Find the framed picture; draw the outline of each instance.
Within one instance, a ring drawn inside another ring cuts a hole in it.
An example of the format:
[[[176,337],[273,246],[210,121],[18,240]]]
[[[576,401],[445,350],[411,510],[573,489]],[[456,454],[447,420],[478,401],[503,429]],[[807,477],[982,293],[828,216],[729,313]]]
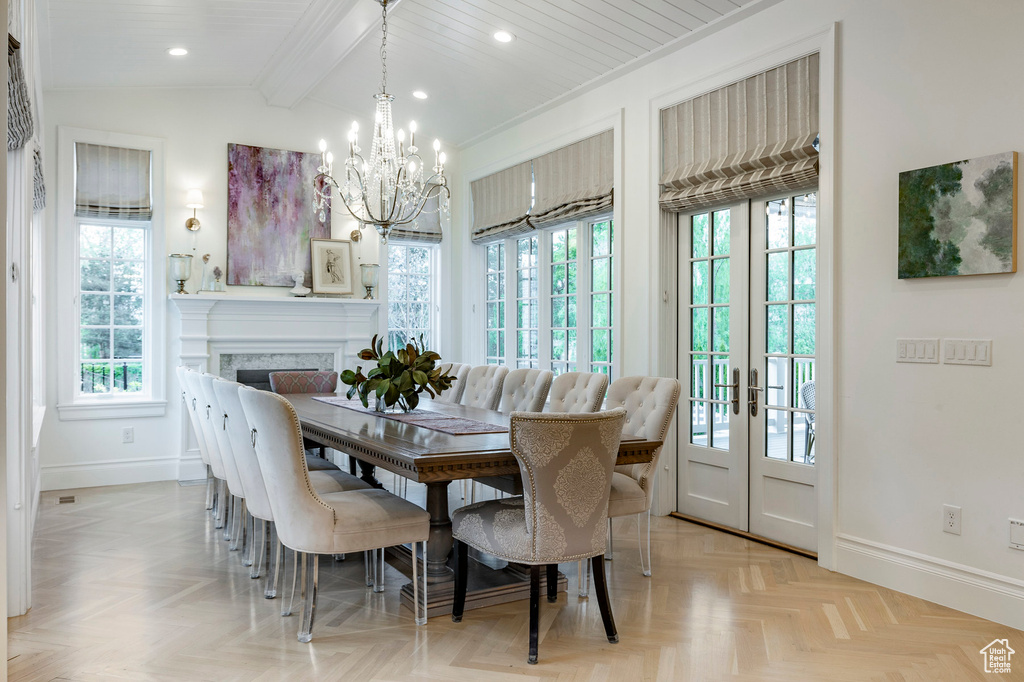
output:
[[[314,238],[310,240],[311,246],[312,276],[312,289],[314,293],[329,294],[353,294],[353,286],[351,260],[351,242],[342,240]]]
[[[309,243],[311,238],[327,238],[331,236],[330,210],[325,211],[325,219],[322,223],[312,208],[315,196],[314,184],[320,159],[320,154],[282,150],[238,144],[228,144],[227,285],[294,286],[295,271],[302,271],[308,284],[311,270]]]
[[[1010,273],[1016,272],[1017,170],[1017,152],[1009,152],[902,172],[899,177],[899,213],[898,278],[903,279],[926,277]]]

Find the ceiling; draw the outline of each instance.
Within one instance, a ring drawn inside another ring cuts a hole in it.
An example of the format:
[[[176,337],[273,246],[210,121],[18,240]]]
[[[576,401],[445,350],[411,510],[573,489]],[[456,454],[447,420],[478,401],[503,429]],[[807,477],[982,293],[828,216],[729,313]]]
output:
[[[370,113],[380,80],[380,5],[373,0],[40,0],[41,57],[45,89],[129,87],[250,87],[260,90],[270,105],[292,107],[308,98],[348,112]],[[395,95],[396,125],[415,118],[424,132],[460,146],[509,121],[646,57],[756,10],[763,0],[418,0],[389,1],[388,90]],[[516,40],[502,45],[491,37],[499,28],[511,32]],[[190,53],[181,59],[168,56],[167,48],[184,46]],[[410,94],[417,88],[429,93],[428,100],[415,100]]]

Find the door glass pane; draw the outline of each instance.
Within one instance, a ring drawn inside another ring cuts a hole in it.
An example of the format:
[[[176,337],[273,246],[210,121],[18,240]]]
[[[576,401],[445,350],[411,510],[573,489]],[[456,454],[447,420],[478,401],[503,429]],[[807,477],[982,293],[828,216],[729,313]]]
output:
[[[770,458],[780,460],[789,460],[788,439],[789,412],[782,410],[766,410],[765,418],[766,424],[766,455]]]
[[[729,449],[729,423],[730,413],[728,404],[716,403],[708,405],[712,410],[712,447],[720,449]]]
[[[722,210],[714,213],[713,239],[714,243],[714,248],[713,255],[725,255],[729,254],[730,244],[730,210]]]
[[[797,197],[793,200],[794,206],[794,244],[798,246],[816,243],[816,194],[812,193],[807,195]]]
[[[704,258],[708,256],[708,240],[709,218],[708,214],[700,214],[692,217],[692,232],[691,236],[692,254],[693,258]]]
[[[788,406],[786,402],[787,393],[786,386],[788,379],[788,369],[790,360],[787,358],[767,357],[767,370],[764,385],[765,405],[784,407]]]
[[[691,419],[690,442],[696,445],[707,447],[708,443],[707,422],[707,411],[708,403],[701,401],[691,401]]]
[[[708,397],[708,388],[711,382],[710,380],[711,376],[708,356],[703,354],[696,354],[692,356],[691,367],[691,397],[700,398],[704,398]]]
[[[713,358],[711,372],[712,397],[716,400],[727,401],[731,398],[731,392],[727,385],[730,381],[729,364],[727,355],[714,355]]]
[[[729,315],[730,311],[729,307],[716,307],[714,310],[714,329],[713,346],[712,350],[715,352],[729,352],[730,348],[729,323]]]
[[[714,284],[714,303],[728,303],[730,295],[730,262],[729,258],[722,258],[713,260]]]
[[[602,222],[594,223],[592,228],[593,242],[593,248],[592,255],[596,257],[609,255],[611,252],[611,238],[610,223],[606,221]]]
[[[105,294],[96,295],[84,294],[80,298],[81,318],[80,323],[83,325],[109,325],[111,322],[111,311],[110,296]]]
[[[767,352],[774,354],[785,354],[789,352],[788,346],[789,334],[789,305],[767,305]]]
[[[814,409],[814,379],[815,359],[798,358],[794,360],[794,375],[792,404],[801,408]],[[810,382],[810,388],[804,386]]]
[[[796,250],[794,254],[794,290],[793,299],[798,300],[813,300],[816,296],[816,252],[815,248]]]
[[[767,292],[769,301],[782,301],[789,300],[789,251],[769,253],[767,257],[767,271],[768,283]]]
[[[691,313],[691,323],[692,337],[691,350],[707,352],[709,350],[708,345],[708,308],[694,308]]]
[[[767,203],[767,248],[772,249],[781,248],[789,246],[789,205],[786,199],[775,200]]]
[[[815,353],[815,337],[816,307],[814,303],[808,304],[797,304],[793,305],[794,321],[794,329],[793,350],[794,354],[802,354],[811,355]]]
[[[691,264],[691,280],[692,304],[705,305],[708,303],[708,261],[704,260],[702,261],[696,261]]]

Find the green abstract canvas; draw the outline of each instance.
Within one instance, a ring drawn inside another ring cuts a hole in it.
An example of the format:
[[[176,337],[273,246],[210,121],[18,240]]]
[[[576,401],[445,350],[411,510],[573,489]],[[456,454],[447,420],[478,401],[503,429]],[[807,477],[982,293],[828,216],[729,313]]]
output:
[[[994,155],[902,172],[899,179],[899,214],[898,275],[900,279],[941,276],[1010,273],[1016,271],[1016,196],[1017,152]]]

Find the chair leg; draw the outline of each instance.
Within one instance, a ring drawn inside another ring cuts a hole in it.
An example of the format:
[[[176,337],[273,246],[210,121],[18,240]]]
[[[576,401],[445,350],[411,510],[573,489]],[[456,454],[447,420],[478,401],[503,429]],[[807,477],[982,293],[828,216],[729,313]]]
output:
[[[384,591],[384,569],[385,565],[384,558],[384,548],[380,548],[374,551],[374,579],[373,592],[380,593]]]
[[[239,504],[239,500],[236,496],[233,501],[233,505],[231,521],[231,528],[227,538],[230,540],[229,551],[237,551],[241,548],[242,534],[243,534],[242,527],[244,519],[242,512],[242,505]]]
[[[373,554],[373,550],[363,551],[364,561],[365,583],[367,587],[372,587],[374,583],[371,574],[371,564],[375,558]]]
[[[263,561],[266,553],[267,531],[265,520],[260,520],[260,537],[258,543],[256,536],[256,518],[252,517],[253,521],[252,534],[252,540],[250,543],[250,552],[249,559],[251,568],[250,575],[250,579],[258,579],[262,573]]]
[[[230,494],[227,488],[226,482],[222,482],[222,486],[225,503],[224,508],[224,517],[222,525],[224,531],[223,538],[226,541],[230,540],[234,516],[234,496]]]
[[[426,570],[425,563],[423,569],[423,584],[421,589],[419,583],[419,567],[420,559],[417,553],[417,545],[420,543],[412,542],[412,573],[415,622],[417,626],[426,625],[428,613]],[[426,561],[427,553],[427,541],[422,541],[423,551],[422,555],[424,562]],[[420,610],[419,595],[422,588],[422,616]]]
[[[608,594],[604,565],[604,560],[602,556],[594,556],[592,561],[595,589],[598,599],[601,614],[604,624],[608,641],[612,643],[617,643],[619,639],[614,621]]]
[[[276,534],[276,529],[271,522],[268,550],[273,552],[273,557],[268,558],[268,572],[264,595],[265,599],[272,599],[276,598],[279,578],[280,574],[283,548]]]
[[[303,604],[302,621],[298,635],[298,641],[305,643],[311,642],[316,607],[318,583],[318,559],[319,555],[310,553],[303,553],[302,559],[303,575],[302,583],[303,597]]]
[[[538,660],[539,624],[540,578],[540,565],[531,565],[530,606],[530,624],[528,664],[536,664]]]
[[[206,465],[207,494],[205,510],[212,510],[214,505],[214,500],[215,496],[214,489],[214,479],[210,465]]]
[[[290,616],[293,610],[293,606],[299,569],[298,561],[299,557],[299,552],[293,550],[292,583],[291,594],[286,607],[282,609],[281,616]]]
[[[553,603],[557,601],[557,586],[558,564],[547,564],[546,569],[547,595],[547,601]]]
[[[461,541],[455,540],[454,545],[456,559],[454,593],[453,598],[452,617],[452,621],[457,623],[461,622],[464,612],[465,601],[467,589],[468,553],[468,545]]]
[[[577,562],[578,574],[578,598],[589,598],[589,561],[584,560]]]
[[[612,519],[610,518],[608,519],[607,542],[607,551],[603,558],[607,561],[612,561],[613,557],[613,542],[612,523]]]
[[[651,520],[651,513],[649,508],[647,511],[637,514],[638,541],[639,543],[641,568],[644,576],[650,577],[652,573],[650,532]]]
[[[225,516],[227,501],[224,494],[226,486],[223,480],[217,479],[217,485],[216,499],[214,508],[215,516],[215,529],[220,529],[224,527],[225,523]]]
[[[248,567],[253,566],[254,562],[255,528],[255,518],[249,513],[244,498],[242,501],[242,515],[243,519],[242,528],[242,565]]]

